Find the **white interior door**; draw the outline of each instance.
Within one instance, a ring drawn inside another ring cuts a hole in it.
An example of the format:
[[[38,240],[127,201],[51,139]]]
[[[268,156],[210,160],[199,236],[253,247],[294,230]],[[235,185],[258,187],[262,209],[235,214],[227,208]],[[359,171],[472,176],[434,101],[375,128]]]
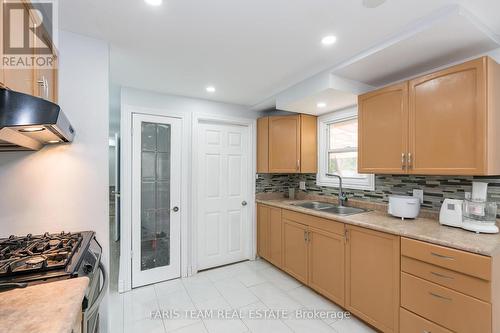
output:
[[[251,213],[247,202],[250,197],[248,182],[250,175],[250,155],[248,127],[232,125],[200,122],[198,134],[198,209],[197,213],[198,239],[197,261],[199,270],[248,259],[252,235],[249,225]]]
[[[174,118],[133,114],[132,143],[133,148],[132,157],[132,287],[136,287],[157,282],[180,277],[180,226],[181,214],[179,210],[181,197],[181,120]]]

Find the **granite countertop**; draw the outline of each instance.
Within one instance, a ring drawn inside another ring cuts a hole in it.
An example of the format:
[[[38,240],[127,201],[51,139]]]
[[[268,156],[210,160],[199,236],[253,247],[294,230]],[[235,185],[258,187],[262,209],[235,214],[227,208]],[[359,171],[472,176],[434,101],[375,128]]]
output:
[[[426,217],[421,217],[411,220],[407,219],[403,221],[380,210],[374,210],[348,216],[341,216],[305,208],[293,205],[293,204],[311,200],[317,198],[309,198],[306,200],[290,200],[282,198],[257,198],[256,202],[268,205],[312,215],[370,229],[415,239],[487,256],[492,256],[500,252],[500,234],[479,234],[467,231],[457,228],[449,227],[440,225],[437,219]],[[372,208],[370,207],[360,207],[363,208]]]
[[[44,333],[48,332],[55,333],[70,333],[78,317],[82,310],[82,302],[89,280],[86,276],[80,278],[68,279],[54,282],[44,283],[20,289],[14,289],[0,293],[0,331],[6,330],[10,333]]]

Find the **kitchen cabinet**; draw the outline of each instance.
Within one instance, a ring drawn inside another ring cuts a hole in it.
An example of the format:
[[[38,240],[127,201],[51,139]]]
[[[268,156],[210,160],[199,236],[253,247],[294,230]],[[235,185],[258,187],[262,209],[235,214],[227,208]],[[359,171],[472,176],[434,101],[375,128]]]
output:
[[[37,38],[30,38],[30,47],[34,49],[43,45],[48,45],[51,49],[54,62],[43,67],[37,68],[28,67],[24,68],[2,68],[0,71],[0,86],[9,88],[9,89],[49,100],[56,103],[58,99],[57,88],[58,90],[57,52],[47,32],[43,30],[41,39]],[[31,27],[41,25],[41,18],[37,16],[37,11],[31,11],[29,17]],[[31,55],[36,61],[36,56],[42,56],[47,57],[47,55],[37,54],[35,50]],[[29,0],[22,3],[28,8],[30,5]],[[3,55],[3,42],[2,44],[1,54]],[[4,33],[0,31],[1,37]]]
[[[283,269],[298,280],[305,284],[308,282],[308,249],[307,230],[307,226],[283,218]]]
[[[386,174],[459,175],[500,175],[500,151],[498,143],[500,139],[500,91],[500,65],[488,57],[483,57],[398,84],[359,96],[359,172]]]
[[[257,207],[258,212],[257,223],[257,228],[258,238],[257,252],[259,256],[267,260],[278,267],[282,267],[282,232],[281,209],[258,204]]]
[[[257,123],[257,173],[316,173],[317,169],[317,117],[309,115],[299,114],[300,115],[282,116],[272,116],[259,119]]]
[[[314,228],[309,228],[308,236],[309,246],[308,252],[309,272],[308,280],[309,286],[325,296],[339,305],[344,307],[345,275],[345,249],[344,236],[335,234]]]
[[[388,87],[360,96],[358,103],[358,139],[359,143],[358,158],[358,171],[361,173],[378,173],[401,174],[407,173],[404,164],[405,155],[408,150],[408,82],[399,84]]]
[[[265,259],[269,259],[269,234],[270,212],[270,207],[264,205],[258,204],[257,207],[257,254],[261,257]]]
[[[346,290],[345,307],[355,315],[383,332],[399,332],[400,265],[400,238],[396,236],[350,225],[346,225]]]

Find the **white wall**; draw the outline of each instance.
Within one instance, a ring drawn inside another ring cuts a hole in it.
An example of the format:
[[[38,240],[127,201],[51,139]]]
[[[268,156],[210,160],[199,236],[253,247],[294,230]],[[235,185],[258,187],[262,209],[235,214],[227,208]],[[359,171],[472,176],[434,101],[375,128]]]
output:
[[[108,268],[109,237],[108,168],[108,49],[107,43],[66,32],[60,32],[59,103],[76,131],[76,137],[72,144],[47,147],[37,152],[24,152],[0,153],[0,236],[19,234],[68,231],[94,230],[104,251],[102,259]],[[106,307],[102,306],[102,315],[106,318]],[[106,320],[101,324],[107,327]]]

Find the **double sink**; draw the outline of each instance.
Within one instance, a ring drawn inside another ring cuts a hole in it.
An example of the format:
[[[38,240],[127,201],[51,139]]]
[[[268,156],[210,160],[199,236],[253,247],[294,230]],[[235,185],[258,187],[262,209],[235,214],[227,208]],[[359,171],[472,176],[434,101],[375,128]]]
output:
[[[309,201],[307,202],[295,203],[291,205],[293,205],[322,212],[334,214],[344,216],[352,215],[362,213],[368,211],[360,208],[341,206],[325,202],[313,201]]]

